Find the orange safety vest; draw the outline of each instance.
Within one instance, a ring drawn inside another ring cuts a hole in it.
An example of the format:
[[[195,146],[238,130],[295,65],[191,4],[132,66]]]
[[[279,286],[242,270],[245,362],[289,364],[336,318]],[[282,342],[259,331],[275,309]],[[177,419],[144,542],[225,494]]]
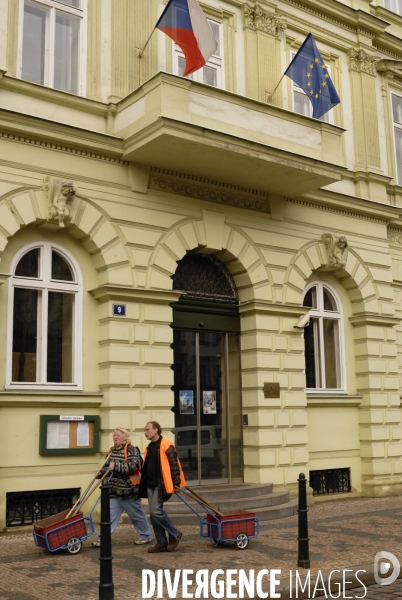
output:
[[[140,470],[138,470],[133,474],[128,476],[133,486],[136,486],[140,484],[141,478],[141,474]],[[130,444],[130,442],[127,442],[124,447],[124,458],[125,462],[128,462],[128,447]],[[109,449],[108,454],[109,455],[111,454],[112,450],[113,449]]]
[[[172,494],[174,491],[174,486],[171,474],[170,466],[168,458],[166,453],[169,447],[172,446],[175,448],[173,443],[166,438],[162,437],[160,445],[160,463],[163,481],[165,490],[167,494]],[[177,456],[177,460],[180,472],[180,487],[185,487],[186,483],[182,467],[179,459]],[[144,452],[144,460],[145,462],[148,451],[148,446]]]

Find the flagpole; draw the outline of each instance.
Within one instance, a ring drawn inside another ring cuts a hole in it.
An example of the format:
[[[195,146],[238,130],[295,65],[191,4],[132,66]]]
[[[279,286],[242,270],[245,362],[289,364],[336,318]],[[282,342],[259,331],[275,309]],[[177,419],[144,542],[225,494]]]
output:
[[[155,26],[152,31],[146,42],[144,46],[140,51],[138,55],[138,58],[141,59],[144,52],[156,28],[156,26]]]
[[[153,29],[144,46],[140,51],[138,57],[139,55],[139,59],[141,59],[144,51],[150,40],[154,32],[161,20],[164,16],[172,0],[169,0],[162,13]]]
[[[267,103],[270,103],[275,93],[283,79],[286,73],[286,71],[282,76],[278,83],[271,94],[268,95],[268,98]]]

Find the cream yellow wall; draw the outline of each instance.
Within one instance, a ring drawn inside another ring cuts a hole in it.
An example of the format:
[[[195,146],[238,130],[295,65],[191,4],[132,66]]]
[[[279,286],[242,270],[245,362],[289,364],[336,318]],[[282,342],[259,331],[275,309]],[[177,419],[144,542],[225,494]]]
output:
[[[361,470],[359,428],[359,412],[358,407],[337,407],[324,405],[320,407],[308,407],[309,466],[309,471],[316,470],[350,468],[351,486],[353,493],[361,494]]]
[[[7,274],[12,257],[24,244],[39,240],[57,241],[80,263],[84,281],[83,375],[84,392],[81,396],[0,394],[1,446],[10,462],[0,468],[2,491],[84,486],[110,444],[113,427],[127,426],[136,445],[144,447],[143,427],[148,420],[160,421],[168,438],[174,424],[172,383],[172,305],[181,295],[172,291],[172,275],[187,250],[214,253],[232,273],[240,296],[242,393],[243,412],[249,414],[249,425],[243,428],[245,481],[294,488],[300,471],[350,466],[354,492],[376,496],[402,492],[402,437],[400,395],[402,376],[402,229],[398,223],[402,194],[395,180],[394,147],[390,105],[390,91],[402,92],[402,79],[396,67],[384,62],[395,58],[392,36],[402,37],[401,19],[368,0],[345,0],[319,6],[315,2],[215,1],[202,4],[208,15],[224,22],[225,90],[219,90],[156,72],[172,68],[172,42],[156,31],[140,63],[137,53],[164,7],[163,1],[148,2],[145,10],[138,0],[88,0],[87,98],[16,80],[18,51],[18,2],[0,0],[3,18],[0,46],[0,68],[8,72],[0,78],[1,123],[0,132],[0,275]],[[347,390],[344,394],[306,394],[303,336],[293,327],[300,315],[304,286],[317,279],[331,284],[341,299],[344,320]],[[313,32],[343,102],[332,111],[333,125],[292,113],[291,81],[284,79],[270,105],[267,98],[308,32]],[[101,416],[101,454],[90,458],[39,457],[37,436],[39,415],[83,410]],[[46,176],[75,181],[78,192],[71,205],[72,222],[64,231],[49,228],[44,182]],[[330,271],[322,235],[346,236],[349,244],[345,268]],[[15,435],[24,437],[29,459],[8,454]],[[264,398],[263,383],[279,382],[280,399]],[[0,321],[0,365],[5,363],[6,319]],[[190,149],[196,158],[183,173],[175,152],[185,158]],[[126,303],[127,317],[112,317],[112,303]],[[0,285],[0,306],[7,307],[8,283]],[[153,153],[148,150],[162,125],[166,129]],[[0,509],[0,529],[4,520],[4,499]],[[213,165],[208,157],[213,151],[218,158]],[[0,389],[5,381],[4,369],[0,371]],[[287,193],[276,189],[288,181]]]

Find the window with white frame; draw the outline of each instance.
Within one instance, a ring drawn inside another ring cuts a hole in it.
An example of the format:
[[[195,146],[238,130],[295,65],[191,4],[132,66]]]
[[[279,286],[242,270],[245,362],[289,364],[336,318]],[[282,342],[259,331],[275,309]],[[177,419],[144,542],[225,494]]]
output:
[[[294,112],[307,116],[312,117],[313,110],[312,105],[308,97],[304,91],[291,79],[292,84],[293,106]],[[317,120],[333,124],[333,111],[328,111]],[[331,66],[327,65],[327,70],[330,76],[331,72],[330,67]],[[291,55],[292,61],[296,54],[296,53],[292,53]]]
[[[384,0],[384,2],[385,8],[389,10],[402,16],[402,0]]]
[[[391,96],[392,106],[393,124],[394,134],[395,152],[397,180],[398,185],[402,185],[402,96],[392,93]]]
[[[327,284],[320,282],[315,282],[307,287],[304,297],[303,306],[312,307],[309,314],[310,318],[309,324],[304,330],[306,375],[306,386],[308,390],[345,391],[343,328],[343,322],[340,302],[334,290]]]
[[[25,80],[75,94],[83,94],[84,58],[84,21],[86,0],[20,0],[21,13],[20,34],[20,77]]]
[[[81,319],[82,283],[79,269],[73,258],[63,249],[55,244],[43,242],[36,244],[31,244],[20,250],[14,258],[10,269],[9,289],[7,379],[7,387],[30,388],[78,388],[81,384]]]
[[[220,88],[224,88],[224,68],[223,45],[223,24],[210,19],[207,19],[212,31],[214,37],[217,42],[217,49],[215,53],[202,68],[195,72],[190,74],[186,78]],[[175,74],[182,76],[185,70],[186,62],[183,54],[178,44],[173,44],[173,69]]]

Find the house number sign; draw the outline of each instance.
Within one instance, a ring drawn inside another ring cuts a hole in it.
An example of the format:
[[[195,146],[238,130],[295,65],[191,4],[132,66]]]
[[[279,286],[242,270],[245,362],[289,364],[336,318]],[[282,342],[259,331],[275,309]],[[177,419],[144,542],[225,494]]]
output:
[[[113,316],[126,316],[126,305],[124,304],[113,304]]]

